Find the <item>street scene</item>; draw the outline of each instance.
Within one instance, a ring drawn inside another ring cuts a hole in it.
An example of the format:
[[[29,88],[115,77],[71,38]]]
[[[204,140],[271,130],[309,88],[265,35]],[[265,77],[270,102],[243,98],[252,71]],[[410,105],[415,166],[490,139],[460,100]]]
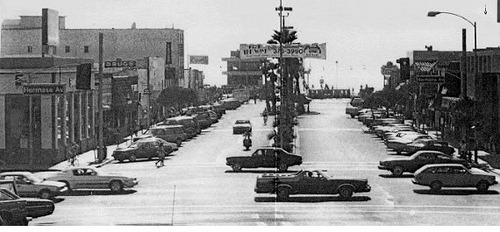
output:
[[[491,229],[500,225],[500,100],[499,96],[500,62],[500,0],[423,2],[318,0],[308,3],[296,0],[216,1],[106,1],[88,0],[89,6],[83,9],[78,1],[63,1],[5,0],[0,2],[2,26],[0,52],[0,226],[39,228],[73,226],[108,226],[112,229],[135,226],[234,226],[240,227],[339,226],[394,226],[486,226]]]

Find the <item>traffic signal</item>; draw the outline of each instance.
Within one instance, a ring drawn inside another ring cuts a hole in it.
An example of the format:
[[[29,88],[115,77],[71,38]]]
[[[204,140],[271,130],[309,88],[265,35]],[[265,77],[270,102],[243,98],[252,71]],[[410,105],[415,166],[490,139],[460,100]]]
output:
[[[408,58],[401,58],[396,60],[396,62],[400,64],[400,79],[403,80],[409,80],[410,78],[410,59]]]
[[[91,88],[91,80],[92,64],[90,63],[85,63],[77,66],[76,85],[76,89],[85,90],[90,90]]]

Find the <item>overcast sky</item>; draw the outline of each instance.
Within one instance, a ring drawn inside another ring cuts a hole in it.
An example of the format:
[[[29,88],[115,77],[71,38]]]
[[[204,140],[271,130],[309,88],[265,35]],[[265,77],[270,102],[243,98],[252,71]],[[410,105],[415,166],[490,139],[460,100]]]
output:
[[[319,79],[323,78],[327,84],[341,88],[354,88],[358,90],[361,84],[381,88],[384,81],[379,68],[389,62],[405,56],[409,50],[424,50],[426,45],[432,45],[435,51],[461,50],[461,29],[466,27],[468,35],[468,50],[473,48],[473,27],[464,20],[451,15],[439,15],[433,18],[427,17],[427,11],[446,11],[455,13],[477,22],[477,33],[478,48],[493,47],[500,47],[500,23],[497,23],[497,0],[283,0],[284,5],[294,9],[286,19],[286,24],[294,27],[301,43],[327,43],[327,60],[306,60],[306,66],[312,69],[310,83],[319,86]],[[226,67],[220,58],[229,56],[231,50],[237,50],[240,43],[265,43],[279,26],[279,18],[274,8],[280,5],[278,0],[105,0],[0,0],[0,19],[15,19],[22,15],[41,15],[41,8],[50,8],[58,11],[60,16],[66,16],[66,28],[130,28],[134,21],[138,28],[159,28],[172,27],[183,29],[185,33],[185,55],[208,55],[211,63],[207,66],[192,65],[192,67],[205,71],[207,84],[226,85],[226,76],[220,74]]]

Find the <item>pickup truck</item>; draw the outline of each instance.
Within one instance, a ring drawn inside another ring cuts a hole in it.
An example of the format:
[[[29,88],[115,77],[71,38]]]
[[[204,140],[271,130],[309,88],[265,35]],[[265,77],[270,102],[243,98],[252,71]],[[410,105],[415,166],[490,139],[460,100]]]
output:
[[[235,172],[241,171],[242,168],[257,168],[261,167],[270,168],[278,168],[278,170],[283,172],[287,170],[289,166],[298,165],[302,164],[302,157],[289,153],[281,148],[271,147],[264,147],[258,149],[250,156],[235,156],[226,158],[226,165],[230,166]]]
[[[0,225],[28,225],[28,218],[35,218],[49,215],[53,213],[55,207],[53,202],[49,200],[37,199],[32,199],[20,198],[17,194],[15,185],[12,181],[0,180]]]
[[[264,174],[257,178],[256,185],[254,191],[257,193],[269,193],[277,195],[278,200],[286,200],[292,194],[339,194],[341,198],[346,199],[352,197],[354,192],[369,192],[371,189],[367,179],[339,178],[335,178],[328,174],[327,170],[303,170],[293,174],[273,174],[275,173]]]

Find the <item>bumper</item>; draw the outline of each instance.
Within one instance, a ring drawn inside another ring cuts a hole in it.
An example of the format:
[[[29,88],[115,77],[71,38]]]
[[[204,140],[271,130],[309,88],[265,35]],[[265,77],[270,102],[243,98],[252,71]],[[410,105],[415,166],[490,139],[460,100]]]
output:
[[[371,190],[371,186],[367,184],[364,189],[361,189],[356,192],[370,192]]]
[[[124,187],[127,188],[131,188],[137,185],[139,183],[137,182],[139,181],[135,180],[131,182],[124,182]]]
[[[389,149],[397,150],[401,150],[404,149],[404,148],[406,145],[402,143],[391,142],[387,142],[386,144]]]
[[[61,195],[67,192],[68,191],[68,187],[66,186],[62,188],[56,192],[54,192],[54,195]]]
[[[414,179],[412,181],[413,184],[424,186],[428,186],[429,185],[425,184],[419,182]]]
[[[378,168],[378,169],[383,170],[392,170],[388,167],[379,165]]]

